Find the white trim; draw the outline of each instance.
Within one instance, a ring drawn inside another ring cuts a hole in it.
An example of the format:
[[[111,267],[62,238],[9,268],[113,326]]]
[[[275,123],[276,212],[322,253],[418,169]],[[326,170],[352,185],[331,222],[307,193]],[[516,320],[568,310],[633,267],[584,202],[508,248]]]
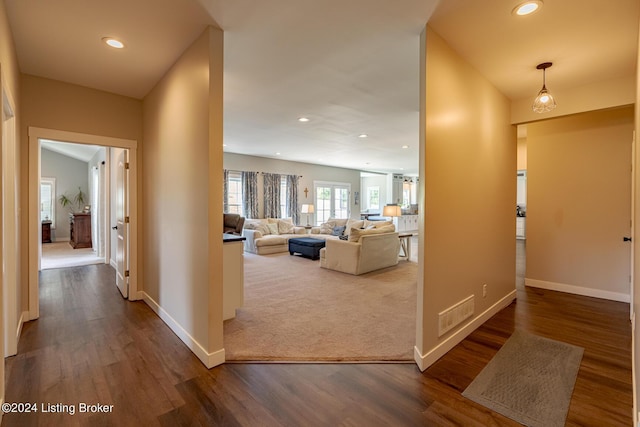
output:
[[[525,278],[525,286],[526,286],[550,290],[585,296],[616,301],[621,302],[630,303],[630,296],[627,294],[609,291],[566,284],[533,279]]]
[[[0,93],[2,108],[0,114],[0,128],[2,145],[1,149],[2,205],[2,225],[3,231],[1,239],[2,249],[2,278],[3,336],[4,345],[2,353],[5,357],[17,354],[18,343],[14,334],[18,328],[18,317],[20,308],[18,302],[18,296],[21,291],[18,281],[20,275],[19,266],[19,220],[18,216],[19,206],[18,198],[21,192],[18,174],[20,159],[20,145],[17,139],[17,129],[15,111],[15,104],[6,87],[5,80],[0,78],[2,89]]]
[[[187,332],[175,319],[144,291],[140,291],[136,296],[139,297],[141,296],[143,300],[178,337],[201,361],[205,366],[209,369],[224,363],[226,358],[224,349],[210,353]]]
[[[27,320],[29,316],[29,312],[27,311],[23,311],[18,322],[18,326],[16,334],[17,342],[19,342],[19,339],[21,335],[22,329],[24,324]]]
[[[425,370],[454,347],[462,341],[475,330],[497,313],[508,306],[512,301],[516,299],[516,290],[514,289],[488,309],[461,328],[454,332],[454,333],[424,355],[422,355],[417,347],[414,347],[414,359],[421,371]]]
[[[115,260],[114,259],[110,259],[109,264],[115,269],[117,269],[117,264]],[[143,292],[140,292],[136,295],[138,295],[137,299],[141,299],[142,297]]]
[[[635,339],[635,314],[636,313],[632,312],[631,317],[631,325],[632,329],[631,340],[632,338],[631,346],[632,378],[632,402],[633,414],[635,414],[634,425],[639,425],[640,418],[640,414],[637,409],[637,401],[636,378]]]

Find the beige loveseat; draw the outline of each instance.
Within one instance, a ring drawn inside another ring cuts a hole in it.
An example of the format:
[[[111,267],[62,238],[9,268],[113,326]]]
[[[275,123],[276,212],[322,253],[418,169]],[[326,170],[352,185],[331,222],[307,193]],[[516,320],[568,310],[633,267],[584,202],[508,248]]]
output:
[[[352,230],[349,240],[326,240],[326,246],[320,252],[320,267],[351,274],[358,275],[383,268],[397,265],[400,246],[398,234],[392,225],[376,229],[368,230]]]

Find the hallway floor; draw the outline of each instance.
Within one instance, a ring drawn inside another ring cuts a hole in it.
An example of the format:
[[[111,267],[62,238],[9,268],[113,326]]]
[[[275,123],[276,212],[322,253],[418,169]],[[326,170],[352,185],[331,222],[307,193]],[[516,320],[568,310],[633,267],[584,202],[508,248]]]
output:
[[[462,397],[461,393],[489,361],[516,328],[584,347],[585,351],[575,388],[567,422],[568,426],[585,425],[628,426],[632,424],[631,354],[628,304],[535,289],[518,289],[518,300],[492,318],[422,374],[414,363],[396,364],[227,364],[208,370],[144,303],[124,301],[115,286],[113,269],[105,264],[43,271],[40,277],[41,318],[24,325],[18,355],[7,359],[6,402],[29,402],[37,404],[38,413],[5,413],[2,426],[168,426],[185,425],[208,426],[337,426],[433,426],[514,426],[518,424]],[[111,413],[78,413],[81,404],[100,404]],[[42,411],[55,404],[61,412]]]

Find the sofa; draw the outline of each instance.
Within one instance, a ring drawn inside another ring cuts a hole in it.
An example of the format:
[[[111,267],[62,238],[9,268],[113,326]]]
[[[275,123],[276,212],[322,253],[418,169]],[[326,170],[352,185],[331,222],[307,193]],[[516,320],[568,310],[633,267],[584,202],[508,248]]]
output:
[[[244,245],[244,251],[252,253],[262,255],[284,252],[288,252],[288,239],[298,237],[308,237],[325,240],[338,240],[348,238],[352,229],[368,228],[377,228],[387,225],[393,225],[390,221],[379,221],[373,222],[364,220],[344,219],[331,219],[319,226],[315,226],[308,230],[304,227],[294,225],[291,218],[246,219],[242,234],[245,238]]]
[[[278,219],[271,218],[267,219],[249,219],[245,221],[245,226],[241,234],[245,237],[244,246],[244,251],[260,255],[264,255],[288,251],[288,239],[294,237],[304,237],[306,233],[305,227],[295,226],[290,218]]]
[[[245,220],[246,219],[238,214],[228,213],[223,213],[223,232],[230,234],[241,235]]]
[[[324,248],[320,250],[320,267],[349,274],[358,275],[380,269],[397,265],[400,246],[400,241],[393,225],[389,225],[378,228],[368,229],[353,229],[348,240],[327,240]]]

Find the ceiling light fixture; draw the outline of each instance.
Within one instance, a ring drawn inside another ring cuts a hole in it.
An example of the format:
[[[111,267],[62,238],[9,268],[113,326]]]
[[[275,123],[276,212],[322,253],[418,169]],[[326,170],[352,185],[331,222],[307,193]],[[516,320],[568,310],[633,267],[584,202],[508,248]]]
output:
[[[368,135],[363,133],[363,134],[358,135],[359,138],[367,138],[368,136]]]
[[[124,48],[124,43],[114,38],[110,37],[103,37],[102,40],[104,43],[113,48],[120,49]]]
[[[547,90],[546,85],[546,69],[552,66],[552,62],[546,62],[539,64],[536,68],[543,70],[543,84],[542,88],[535,99],[532,107],[533,111],[537,113],[541,113],[548,112],[556,108],[556,102],[552,94]]]
[[[309,122],[310,120],[309,118],[305,117],[302,117],[298,118],[298,121],[301,122]]]
[[[518,5],[512,10],[512,14],[522,16],[528,15],[533,13],[540,9],[543,5],[542,0],[531,0],[522,3]]]
[[[407,149],[410,147],[408,145],[404,145],[400,148]]]

